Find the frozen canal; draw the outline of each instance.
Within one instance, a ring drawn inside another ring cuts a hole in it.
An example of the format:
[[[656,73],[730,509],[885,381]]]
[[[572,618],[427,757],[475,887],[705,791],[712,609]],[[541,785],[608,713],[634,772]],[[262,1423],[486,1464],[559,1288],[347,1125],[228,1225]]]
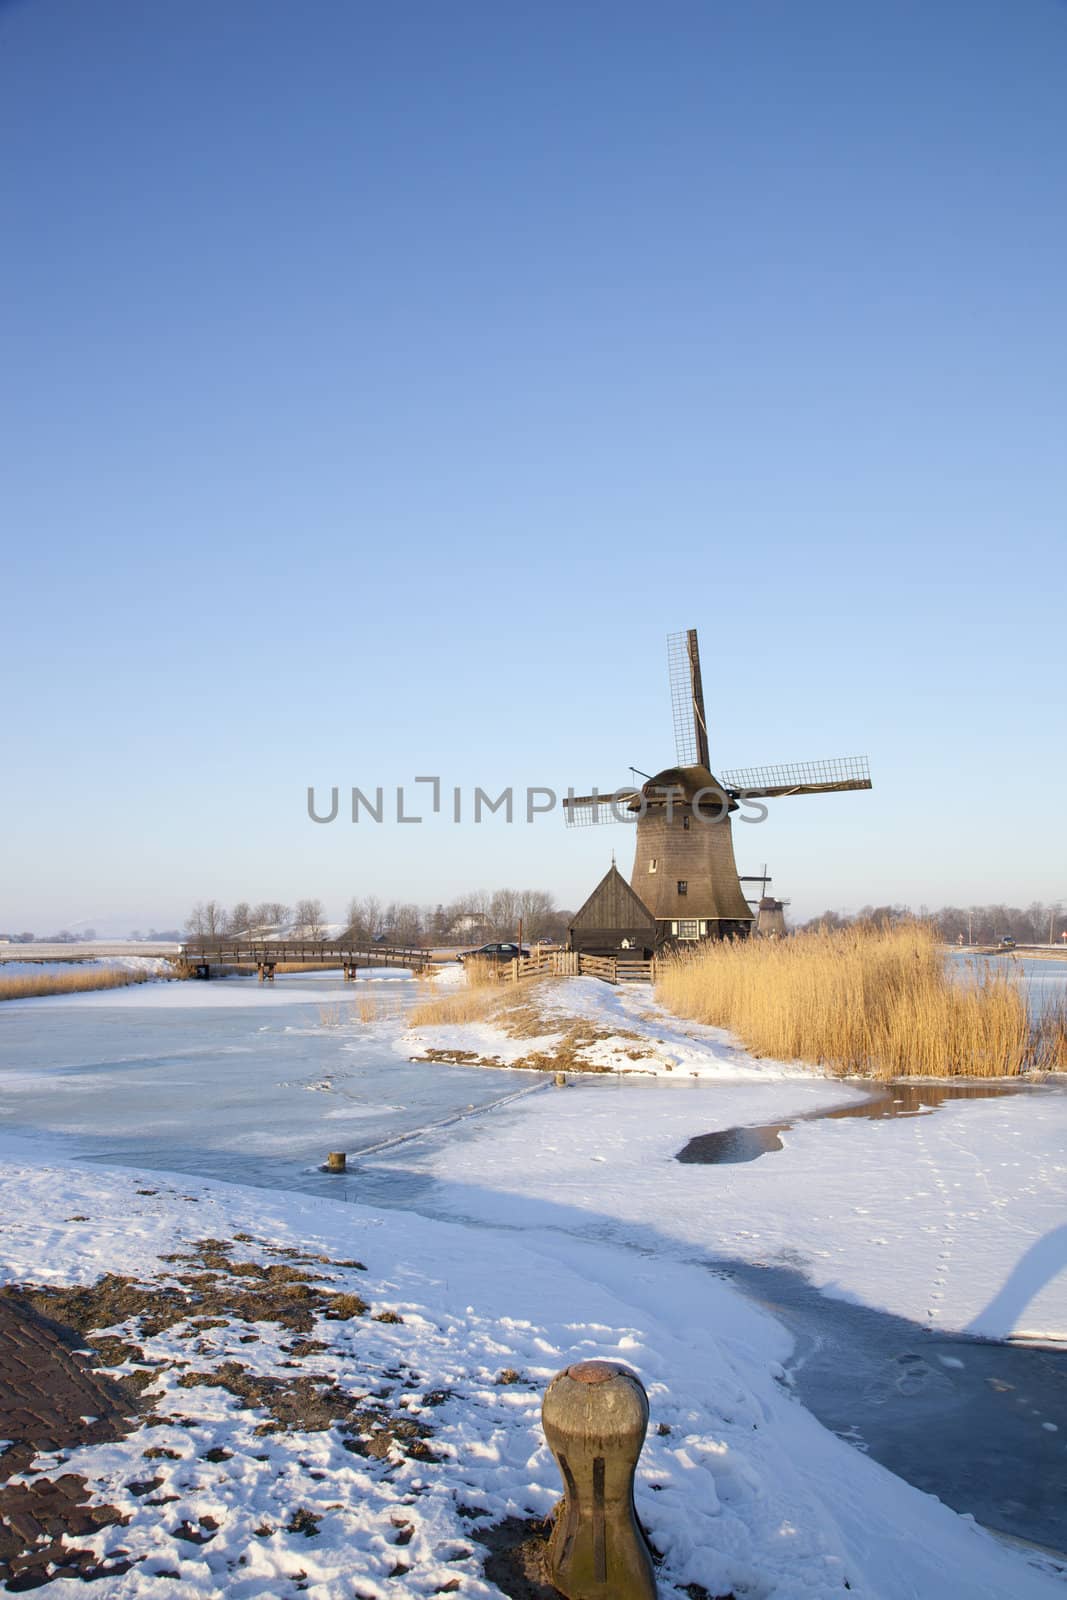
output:
[[[252,979],[156,984],[0,1007],[0,1130],[62,1156],[199,1175],[260,1186],[337,1193],[336,1181],[318,1171],[330,1149],[353,1151],[452,1119],[544,1082],[542,1076],[412,1064],[390,1046],[397,1024],[417,997],[416,981],[398,973],[345,984],[339,974],[288,975],[265,988]],[[361,1005],[370,1019],[359,1022]]]
[[[1067,1353],[980,1342],[973,1335],[1031,1326],[1063,1335],[1053,1295],[1067,1248],[1055,1223],[1063,1200],[1062,1093],[1048,1090],[944,1107],[910,1119],[812,1120],[857,1091],[803,1075],[707,1081],[593,1079],[559,1095],[543,1075],[411,1062],[400,1038],[419,986],[407,975],[379,975],[349,986],[330,974],[280,977],[272,988],[247,980],[157,985],[0,1006],[0,1145],[28,1154],[174,1172],[417,1211],[499,1234],[518,1229],[528,1246],[564,1260],[574,1241],[594,1241],[620,1263],[668,1261],[724,1275],[786,1323],[798,1343],[789,1372],[801,1398],[823,1422],[902,1476],[997,1528],[1061,1549],[1067,1544]],[[694,1136],[786,1118],[771,1154],[739,1166],[683,1166],[675,1157]],[[331,1148],[348,1151],[354,1170],[334,1179],[318,1169]],[[1035,973],[1042,996],[1062,992],[1067,970]],[[598,986],[593,999],[607,1008],[632,1002]],[[1049,1115],[1023,1121],[1038,1096]],[[1037,1243],[1015,1240],[1024,1216]]]

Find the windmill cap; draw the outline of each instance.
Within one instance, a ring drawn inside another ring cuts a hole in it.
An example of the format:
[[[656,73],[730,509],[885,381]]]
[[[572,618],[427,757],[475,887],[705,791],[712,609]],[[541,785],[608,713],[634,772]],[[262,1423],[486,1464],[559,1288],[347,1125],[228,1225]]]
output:
[[[711,790],[712,794],[703,796],[702,800],[710,806],[714,804],[714,795],[719,792],[728,799],[730,811],[737,809],[737,802],[730,797],[727,789],[706,766],[697,765],[684,767],[673,767],[665,769],[650,779],[642,786],[641,793],[645,800],[653,804],[665,802],[667,789],[674,791],[675,798],[691,804],[695,796],[702,791]]]

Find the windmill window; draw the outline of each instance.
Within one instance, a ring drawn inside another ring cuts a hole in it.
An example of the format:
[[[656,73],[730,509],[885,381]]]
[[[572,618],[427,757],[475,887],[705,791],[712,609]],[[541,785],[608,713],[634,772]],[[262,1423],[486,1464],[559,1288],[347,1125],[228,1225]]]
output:
[[[677,880],[677,891],[679,895],[687,895],[688,889],[688,885],[687,880]]]
[[[683,817],[682,822],[683,830],[689,831],[691,818],[687,815]]]
[[[650,875],[656,873],[658,869],[658,858],[650,858],[648,871],[649,870]]]
[[[683,920],[677,924],[677,935],[679,939],[696,940],[700,937],[700,923],[695,920]]]

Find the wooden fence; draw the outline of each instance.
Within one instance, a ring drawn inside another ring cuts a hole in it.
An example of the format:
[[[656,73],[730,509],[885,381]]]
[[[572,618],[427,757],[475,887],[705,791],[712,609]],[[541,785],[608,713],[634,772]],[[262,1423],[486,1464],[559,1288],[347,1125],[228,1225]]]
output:
[[[588,975],[612,984],[631,981],[655,982],[655,960],[617,956],[597,956],[570,950],[544,950],[535,948],[528,957],[514,958],[501,972],[505,980],[515,982],[525,978],[537,976],[569,976]]]

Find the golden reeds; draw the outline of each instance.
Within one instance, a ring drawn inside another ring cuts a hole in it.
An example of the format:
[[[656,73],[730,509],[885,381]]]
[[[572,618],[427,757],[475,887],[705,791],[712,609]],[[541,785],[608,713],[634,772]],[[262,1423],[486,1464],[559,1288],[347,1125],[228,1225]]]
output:
[[[1058,1005],[1047,1007],[1038,1017],[1034,1025],[1035,1065],[1041,1070],[1049,1072],[1067,1072],[1067,1002],[1060,1001]]]
[[[1011,975],[985,968],[950,975],[933,930],[918,922],[901,925],[803,933],[787,939],[709,942],[660,963],[656,997],[676,1014],[732,1030],[756,1056],[812,1062],[839,1074],[861,1074],[887,1079],[903,1076],[1011,1077],[1036,1064],[1037,1043],[1022,988]]]
[[[410,1021],[413,1026],[439,1025],[465,1023],[484,1019],[501,998],[500,971],[496,964],[481,958],[471,958],[464,963],[464,985],[437,998],[430,998],[416,1004],[410,1015]]]
[[[0,976],[0,1001],[48,996],[69,993],[111,989],[143,982],[156,975],[144,971],[96,968],[66,972],[52,972],[9,977]]]

